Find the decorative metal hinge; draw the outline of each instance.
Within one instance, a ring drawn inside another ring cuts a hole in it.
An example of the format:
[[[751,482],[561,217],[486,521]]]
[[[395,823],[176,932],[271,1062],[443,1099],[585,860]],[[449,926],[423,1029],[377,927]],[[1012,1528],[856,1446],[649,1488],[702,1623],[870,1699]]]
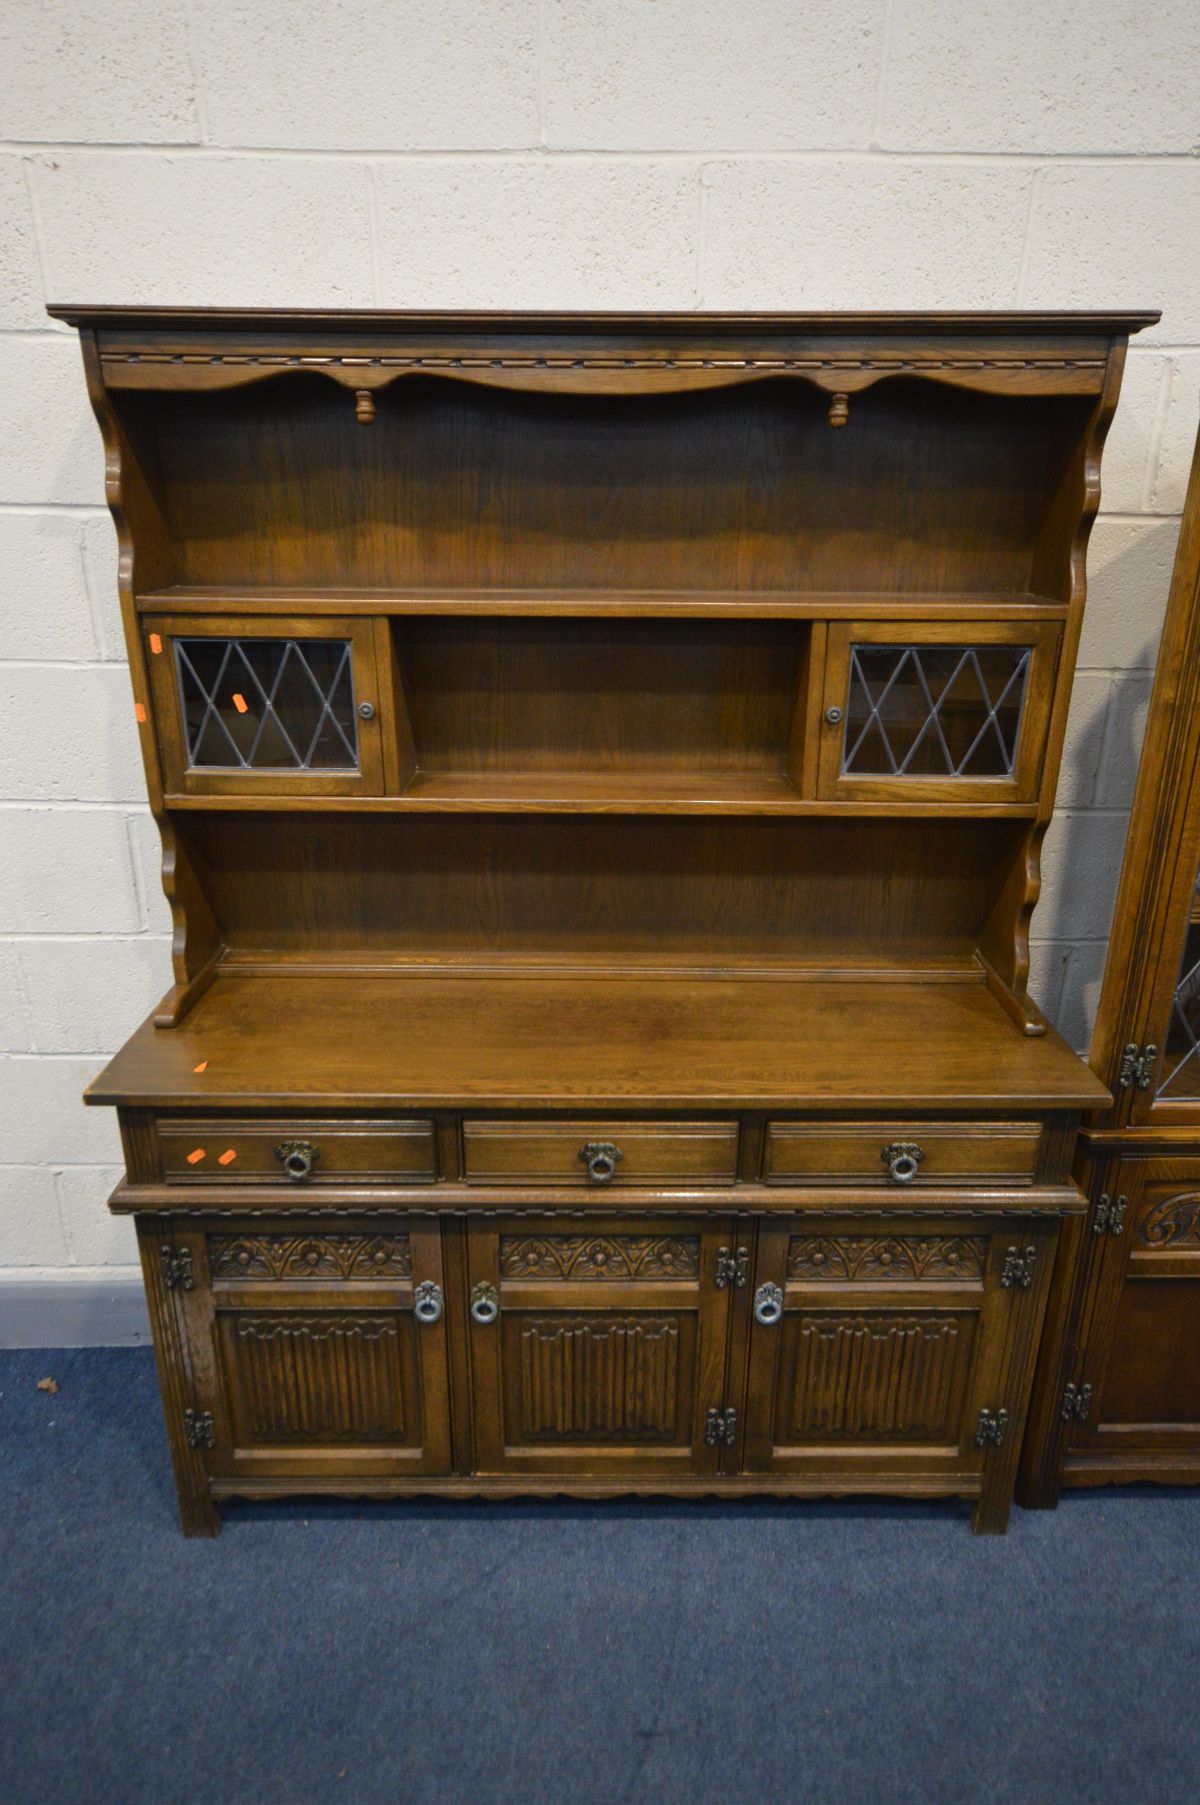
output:
[[[188,1447],[194,1449],[212,1449],[215,1444],[214,1426],[212,1414],[206,1411],[199,1412],[187,1407],[183,1412],[185,1439]]]
[[[989,1446],[999,1448],[1003,1446],[1007,1429],[1008,1413],[1006,1409],[992,1410],[984,1408],[980,1411],[974,1439],[975,1445],[981,1448]]]
[[[705,1430],[705,1441],[707,1446],[733,1446],[736,1440],[737,1430],[737,1410],[733,1407],[712,1407],[707,1411]]]
[[[718,1289],[730,1286],[743,1289],[747,1285],[749,1253],[747,1247],[739,1247],[733,1252],[726,1246],[720,1246],[717,1254],[714,1278],[714,1284]]]
[[[1090,1407],[1093,1390],[1092,1384],[1076,1384],[1068,1383],[1064,1388],[1060,1409],[1060,1415],[1063,1421],[1086,1422],[1090,1413]]]
[[[1153,1043],[1140,1048],[1136,1043],[1128,1043],[1124,1049],[1118,1075],[1118,1088],[1123,1089],[1134,1087],[1140,1090],[1149,1090],[1158,1049]]]
[[[1127,1197],[1122,1194],[1113,1199],[1106,1193],[1101,1193],[1096,1202],[1092,1223],[1092,1232],[1098,1236],[1106,1232],[1114,1236],[1120,1236],[1124,1230],[1127,1205]]]
[[[1020,1287],[1027,1290],[1032,1283],[1036,1256],[1036,1248],[1033,1244],[1022,1249],[1015,1245],[1010,1245],[1006,1250],[999,1282],[1002,1288]]]
[[[194,1287],[191,1250],[186,1247],[177,1248],[163,1243],[159,1249],[165,1289],[172,1290],[178,1288],[191,1291]]]

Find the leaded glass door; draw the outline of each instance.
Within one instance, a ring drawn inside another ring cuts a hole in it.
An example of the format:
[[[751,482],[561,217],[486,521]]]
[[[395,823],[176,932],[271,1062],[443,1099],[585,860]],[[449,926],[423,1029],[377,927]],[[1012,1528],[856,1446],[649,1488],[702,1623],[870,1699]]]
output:
[[[283,622],[152,616],[146,623],[146,644],[168,793],[381,794],[383,767],[373,622],[312,618]]]
[[[1041,768],[1058,633],[1054,624],[987,620],[964,626],[927,622],[841,622],[828,629],[818,790],[822,799],[1029,802],[1035,799]]]

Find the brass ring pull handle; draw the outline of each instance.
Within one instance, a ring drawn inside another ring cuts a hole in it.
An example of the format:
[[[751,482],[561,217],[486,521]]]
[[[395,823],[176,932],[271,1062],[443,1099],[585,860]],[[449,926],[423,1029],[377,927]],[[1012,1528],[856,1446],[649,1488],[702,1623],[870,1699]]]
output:
[[[881,1158],[888,1167],[889,1177],[893,1183],[909,1184],[917,1177],[919,1166],[924,1158],[923,1150],[918,1144],[901,1142],[888,1144],[881,1151]]]
[[[288,1140],[278,1144],[274,1152],[288,1177],[294,1181],[301,1182],[309,1178],[319,1158],[319,1150],[311,1142],[300,1140]]]
[[[623,1159],[623,1152],[612,1142],[586,1143],[579,1151],[577,1158],[586,1165],[589,1181],[598,1184],[607,1184],[611,1182],[615,1174],[617,1164]]]
[[[485,1326],[495,1322],[499,1314],[499,1295],[496,1287],[485,1281],[481,1281],[472,1288],[470,1304],[470,1313],[475,1322]]]
[[[441,1319],[444,1309],[444,1300],[442,1288],[434,1281],[426,1280],[417,1284],[414,1290],[414,1314],[418,1322],[426,1327],[435,1324]]]
[[[772,1326],[780,1322],[783,1312],[783,1292],[779,1285],[772,1282],[766,1282],[759,1286],[754,1295],[754,1314],[756,1321],[765,1326]]]

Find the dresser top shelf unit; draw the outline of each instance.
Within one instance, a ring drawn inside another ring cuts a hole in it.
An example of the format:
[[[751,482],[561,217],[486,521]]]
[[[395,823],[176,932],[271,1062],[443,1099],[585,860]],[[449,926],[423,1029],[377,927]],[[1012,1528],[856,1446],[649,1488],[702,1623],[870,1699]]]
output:
[[[138,1105],[362,1104],[693,1107],[1068,1109],[1095,1106],[1099,1089],[1027,999],[1028,937],[1080,629],[1086,544],[1127,338],[1154,314],[437,315],[58,307],[80,330],[93,403],[106,437],[135,700],[175,926],[175,989],[91,1092],[93,1100]]]

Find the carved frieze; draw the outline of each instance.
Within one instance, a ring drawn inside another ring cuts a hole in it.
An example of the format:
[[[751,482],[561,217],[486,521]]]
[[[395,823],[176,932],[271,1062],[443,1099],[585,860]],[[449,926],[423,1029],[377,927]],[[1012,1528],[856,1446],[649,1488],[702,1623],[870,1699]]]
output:
[[[209,1237],[209,1255],[213,1279],[289,1281],[315,1279],[350,1281],[384,1278],[410,1278],[412,1273],[411,1245],[407,1235],[316,1235],[293,1236]]]
[[[500,1270],[502,1278],[539,1278],[569,1280],[647,1280],[694,1279],[699,1276],[700,1242],[696,1236],[574,1235],[502,1236],[500,1244]]]
[[[986,1238],[911,1235],[878,1237],[840,1236],[796,1236],[789,1241],[786,1276],[797,1280],[834,1282],[981,1281],[988,1251]]]

